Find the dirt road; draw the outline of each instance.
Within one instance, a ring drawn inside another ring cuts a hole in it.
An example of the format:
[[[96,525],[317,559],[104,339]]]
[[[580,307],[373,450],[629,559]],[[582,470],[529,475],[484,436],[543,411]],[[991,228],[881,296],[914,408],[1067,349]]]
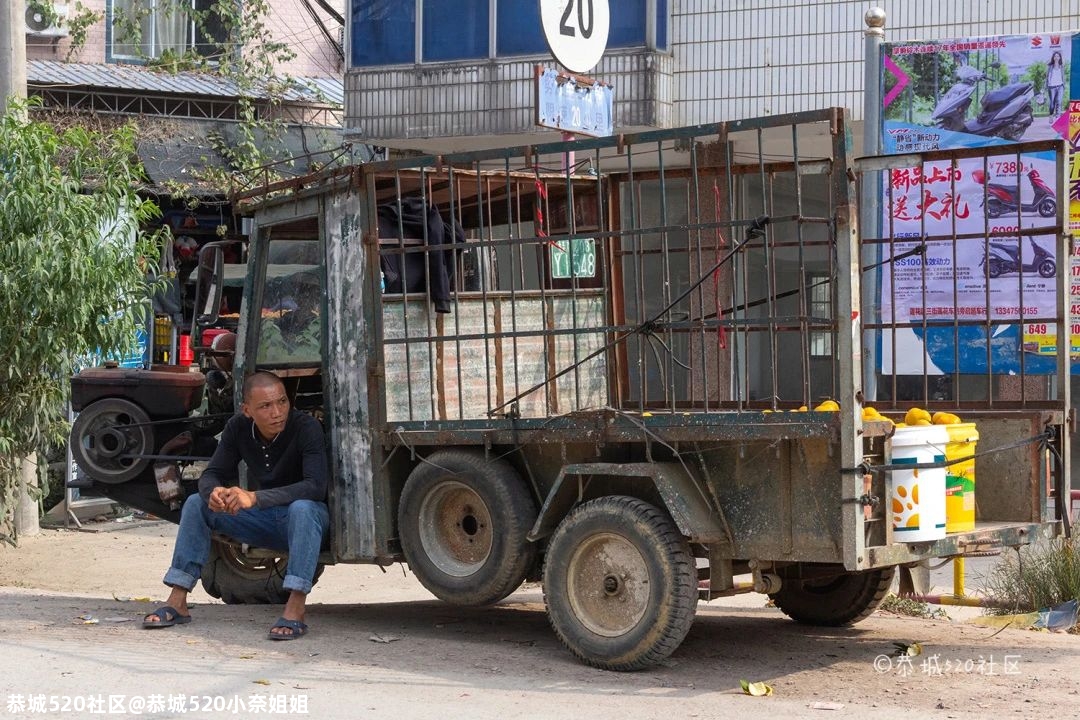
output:
[[[90,702],[118,703],[116,717],[253,717],[288,714],[327,718],[570,718],[606,715],[622,718],[718,718],[734,716],[789,718],[1080,718],[1080,636],[1006,630],[999,633],[957,621],[927,620],[878,614],[852,629],[816,629],[797,626],[755,594],[701,604],[690,636],[664,666],[638,674],[607,673],[582,666],[561,646],[547,624],[540,587],[526,586],[497,607],[478,610],[453,608],[432,599],[403,568],[329,567],[313,593],[308,618],[312,633],[296,642],[270,643],[264,636],[278,609],[265,606],[225,606],[196,591],[193,624],[167,630],[142,631],[136,621],[151,608],[141,597],[163,598],[160,577],[170,555],[174,528],[162,522],[98,533],[48,531],[14,549],[0,548],[0,652],[6,671],[0,675],[0,717],[92,717]],[[909,664],[887,657],[898,640],[920,640],[925,651]],[[767,681],[775,690],[773,697],[751,698],[739,691],[739,679]]]

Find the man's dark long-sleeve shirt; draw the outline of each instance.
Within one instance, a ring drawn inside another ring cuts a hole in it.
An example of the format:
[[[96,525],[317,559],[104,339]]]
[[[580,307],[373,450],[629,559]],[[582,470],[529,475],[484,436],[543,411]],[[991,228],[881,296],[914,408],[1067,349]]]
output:
[[[199,481],[199,493],[207,503],[214,487],[236,485],[239,478],[239,461],[246,461],[249,489],[255,490],[258,508],[265,508],[288,504],[299,499],[326,501],[329,478],[324,434],[318,420],[292,408],[284,429],[272,442],[263,442],[251,418],[241,415],[231,418],[224,428],[218,447]]]

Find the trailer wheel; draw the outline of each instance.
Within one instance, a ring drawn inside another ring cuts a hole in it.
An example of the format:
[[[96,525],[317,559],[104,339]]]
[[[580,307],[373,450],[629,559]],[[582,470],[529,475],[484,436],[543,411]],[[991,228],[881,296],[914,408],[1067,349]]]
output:
[[[502,459],[487,459],[481,451],[451,449],[435,452],[411,472],[402,491],[398,514],[398,525],[403,551],[410,567],[424,586],[438,598],[455,605],[480,606],[498,602],[518,588],[535,563],[536,546],[525,538],[537,516],[536,504],[527,485],[513,467]]]
[[[792,619],[803,624],[821,626],[840,626],[854,624],[870,616],[888,592],[896,569],[891,567],[882,569],[860,572],[848,572],[841,575],[820,580],[785,580],[778,593],[769,595],[776,606]]]
[[[210,559],[202,569],[201,581],[206,592],[228,604],[284,604],[288,599],[290,591],[283,588],[288,558],[280,557],[263,559],[249,557],[235,545],[218,540],[212,540]],[[324,566],[320,564],[316,568],[313,583],[317,583]]]
[[[651,667],[670,655],[682,643],[694,620],[698,598],[695,564],[688,544],[666,512],[633,497],[609,496],[589,501],[577,507],[563,520],[549,542],[544,571],[544,595],[549,619],[558,637],[574,655],[587,664],[606,670],[629,671]]]
[[[131,458],[126,455],[147,455],[153,450],[153,436],[149,415],[138,405],[122,398],[103,398],[92,403],[81,411],[72,426],[70,436],[72,453],[75,461],[90,477],[102,483],[115,484],[126,482],[136,477],[149,466],[150,460],[146,458]]]

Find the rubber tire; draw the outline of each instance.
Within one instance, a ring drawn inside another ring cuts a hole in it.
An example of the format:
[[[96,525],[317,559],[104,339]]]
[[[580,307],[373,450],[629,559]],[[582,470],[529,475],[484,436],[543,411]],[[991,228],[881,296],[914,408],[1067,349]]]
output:
[[[995,219],[1001,217],[1004,213],[1005,209],[1001,202],[995,198],[989,198],[985,206],[986,215],[990,218]]]
[[[818,581],[785,580],[778,593],[769,595],[776,606],[793,620],[806,625],[837,627],[854,624],[871,615],[889,591],[895,572],[894,567],[862,572],[849,572],[839,576]]]
[[[125,461],[112,457],[113,453],[150,454],[153,450],[154,435],[148,414],[138,405],[123,398],[103,398],[92,403],[83,409],[73,423],[70,435],[70,441],[73,459],[86,474],[98,482],[109,484],[123,483],[138,477],[150,464],[151,460],[143,458]],[[89,447],[85,444],[94,438],[119,442],[119,447],[99,450]],[[100,433],[112,427],[119,428],[115,433],[104,438]]]
[[[1056,274],[1056,264],[1053,260],[1045,259],[1038,265],[1038,274],[1043,278],[1053,278]]]
[[[1045,198],[1037,205],[1037,211],[1040,216],[1046,218],[1054,217],[1057,212],[1057,202],[1052,198]]]
[[[1001,265],[998,261],[991,260],[988,265],[988,274],[989,278],[994,279],[998,278],[1003,272]]]
[[[438,450],[412,470],[403,488],[398,509],[398,526],[402,549],[410,568],[424,586],[439,599],[458,606],[484,606],[500,601],[518,588],[536,563],[536,546],[526,538],[538,514],[536,503],[529,488],[516,470],[504,460],[486,458],[483,451],[456,449]],[[444,516],[442,524],[436,521],[441,512]]]
[[[201,582],[206,592],[228,604],[284,604],[288,599],[290,591],[283,588],[287,559],[283,557],[254,560],[243,555],[237,547],[219,540],[212,540],[210,559],[202,569]],[[318,564],[314,575],[313,586],[318,580],[325,566]]]
[[[623,496],[606,496],[579,505],[561,522],[548,545],[544,570],[544,597],[549,620],[558,638],[577,658],[589,665],[605,670],[634,671],[656,666],[678,648],[693,623],[699,597],[695,564],[688,542],[666,512],[639,499]],[[593,556],[576,557],[601,542],[636,550],[640,557],[623,555],[643,565],[648,574],[638,586],[648,590],[640,617],[622,633],[615,622],[603,628],[604,612],[624,613],[634,599],[624,586],[608,591],[607,582],[619,583],[614,562],[604,576],[593,570],[590,577],[580,577],[580,573],[596,566],[597,560],[619,557],[604,545]],[[594,593],[576,592],[580,597],[572,599],[576,569],[580,580],[596,580]],[[588,617],[589,608],[574,608],[594,600],[592,610],[600,611]],[[607,594],[612,600],[607,603],[602,596]]]

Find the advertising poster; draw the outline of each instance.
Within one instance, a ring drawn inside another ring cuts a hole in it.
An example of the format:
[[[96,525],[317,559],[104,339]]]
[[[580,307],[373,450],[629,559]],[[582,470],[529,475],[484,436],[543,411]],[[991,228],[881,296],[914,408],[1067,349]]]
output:
[[[1063,33],[886,44],[883,50],[883,145],[887,154],[970,147],[1003,146],[1001,155],[894,171],[883,183],[883,232],[897,239],[971,234],[983,237],[928,243],[925,254],[904,257],[881,266],[882,319],[886,322],[919,322],[924,314],[936,327],[903,329],[884,335],[880,355],[882,372],[921,375],[925,361],[930,373],[986,373],[990,362],[994,373],[1019,372],[1022,352],[1025,373],[1053,372],[1057,345],[1053,324],[1057,272],[1056,241],[1052,232],[1038,234],[1039,229],[1053,227],[1061,198],[1057,198],[1056,159],[1051,153],[1018,156],[1006,147],[1020,141],[1068,138],[1079,142],[1080,118],[1072,119],[1070,76],[1074,35]],[[895,256],[919,246],[918,240],[895,245]],[[1074,209],[1070,201],[1070,215],[1080,225],[1080,201]],[[953,328],[955,319],[983,323]],[[1020,228],[1034,232],[1025,236],[1007,236]],[[1080,352],[1080,336],[1074,336],[1074,352]],[[1074,288],[1080,305],[1080,283]],[[999,234],[985,240],[986,231]]]

